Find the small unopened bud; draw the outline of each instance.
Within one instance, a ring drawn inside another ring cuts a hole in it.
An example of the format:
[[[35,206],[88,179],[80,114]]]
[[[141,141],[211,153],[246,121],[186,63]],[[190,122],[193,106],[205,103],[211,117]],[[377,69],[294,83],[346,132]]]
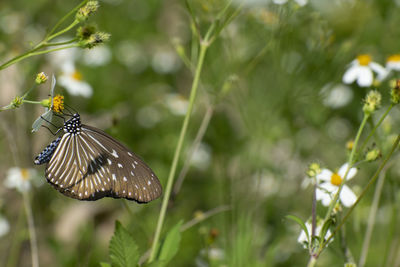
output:
[[[39,73],[38,73],[35,80],[36,84],[40,84],[44,83],[48,80],[48,76],[43,72]]]
[[[99,6],[99,5],[98,1],[88,1],[86,5],[80,8],[76,14],[76,19],[80,22],[86,21],[90,15],[91,15],[96,12]]]
[[[86,25],[84,26],[80,26],[77,30],[76,36],[80,39],[78,40],[85,40],[87,39],[98,30],[97,29],[95,26],[91,25]]]
[[[44,99],[40,102],[40,105],[44,106],[42,107],[50,108],[51,104],[51,96],[50,98]]]
[[[102,32],[97,32],[93,34],[89,37],[89,38],[80,42],[81,46],[81,47],[85,48],[89,48],[89,49],[94,47],[109,40],[110,36],[112,36],[108,33]]]
[[[392,88],[391,93],[391,102],[394,104],[398,104],[400,101],[400,79],[396,80],[395,86]]]
[[[381,155],[380,150],[378,149],[372,149],[368,151],[365,156],[365,160],[370,162],[374,161],[380,157]]]
[[[354,144],[354,140],[349,140],[346,144],[346,149],[349,151],[353,150]]]
[[[349,263],[345,263],[344,266],[345,267],[356,267],[358,266],[354,263],[348,262]]]
[[[370,115],[378,109],[380,109],[379,108],[381,104],[381,95],[378,91],[374,90],[371,90],[367,95],[364,101],[364,103],[363,110],[366,115]]]
[[[310,178],[315,177],[320,173],[321,173],[321,168],[319,163],[314,162],[310,164],[308,169],[306,173]]]
[[[18,96],[16,97],[12,100],[11,105],[13,108],[17,108],[21,106],[23,102],[23,98],[22,97],[18,97]]]

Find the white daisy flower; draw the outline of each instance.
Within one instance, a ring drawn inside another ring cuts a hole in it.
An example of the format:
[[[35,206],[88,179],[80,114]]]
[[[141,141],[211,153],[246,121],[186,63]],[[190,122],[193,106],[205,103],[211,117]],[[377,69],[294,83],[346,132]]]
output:
[[[31,186],[31,181],[34,176],[36,176],[36,170],[34,169],[18,168],[20,167],[13,167],[8,170],[6,180],[4,181],[4,185],[9,188],[14,188],[20,192],[25,192],[30,190]]]
[[[393,70],[396,71],[400,71],[400,54],[395,54],[388,57],[386,63],[386,68],[389,72]]]
[[[287,0],[273,0],[273,3],[278,5],[282,5],[287,3],[289,1]],[[303,6],[307,4],[308,2],[308,0],[294,0],[299,6]]]
[[[311,239],[312,228],[312,224],[310,222],[306,222],[305,224],[308,232],[310,236],[307,236],[306,232],[303,229],[301,232],[297,240],[306,250],[308,248],[308,244]],[[317,225],[315,229],[315,235],[318,236],[319,236],[320,233],[322,228],[322,225],[318,225],[318,222]],[[326,240],[331,234],[331,230],[330,232],[329,228],[325,235],[324,239]],[[334,240],[332,239],[329,241],[331,242]]]
[[[84,97],[91,97],[93,91],[92,87],[88,83],[84,81],[81,73],[76,69],[75,64],[76,60],[82,58],[79,50],[75,48],[71,49],[67,49],[58,51],[54,53],[49,54],[49,59],[53,66],[61,71],[61,75],[58,78],[58,84],[65,88],[69,94],[74,95],[80,95]]]
[[[346,85],[340,84],[332,85],[334,84],[329,84],[325,86],[324,86],[322,90],[321,89],[321,94],[323,97],[323,104],[334,109],[337,109],[349,104],[353,97],[353,92],[350,88],[350,87]]]
[[[361,87],[368,87],[372,85],[373,81],[373,71],[377,74],[376,80],[380,81],[386,78],[388,71],[384,67],[377,63],[372,61],[371,56],[367,54],[360,55],[354,60],[350,63],[350,67],[346,71],[342,79],[344,83],[349,84],[353,83],[353,82],[357,81],[357,84]]]
[[[111,50],[106,45],[103,45],[99,46],[95,46],[95,47],[91,49],[87,49],[83,50],[83,61],[86,65],[97,66],[101,66],[107,64],[111,59]]]
[[[58,83],[67,90],[69,94],[74,95],[80,95],[84,97],[91,97],[93,93],[93,90],[90,84],[89,84],[82,79],[82,74],[77,70],[76,69],[74,63],[71,61],[66,61],[66,63],[65,61],[61,67],[62,71],[62,73],[58,79]]]
[[[9,232],[10,228],[9,222],[8,221],[4,216],[0,215],[0,237],[4,236],[5,235]]]
[[[327,169],[323,169],[320,174],[317,175],[317,179],[319,183],[316,193],[317,200],[321,200],[324,206],[329,206],[340,186],[343,181],[345,175],[348,168],[348,163],[341,166],[338,172],[333,172]],[[347,185],[343,185],[342,189],[340,193],[339,198],[341,202],[345,207],[349,207],[353,205],[357,198],[353,192]],[[351,179],[355,176],[357,172],[357,168],[351,168],[348,172],[346,180],[347,181]]]
[[[182,95],[174,93],[170,93],[165,96],[165,103],[169,110],[175,115],[185,115],[187,111],[189,103],[188,102]]]

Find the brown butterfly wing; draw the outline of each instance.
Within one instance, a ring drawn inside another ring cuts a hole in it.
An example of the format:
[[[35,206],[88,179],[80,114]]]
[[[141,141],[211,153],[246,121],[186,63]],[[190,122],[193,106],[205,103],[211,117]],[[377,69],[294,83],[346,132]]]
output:
[[[46,177],[49,183],[66,196],[82,200],[95,200],[105,197],[124,198],[142,203],[146,203],[159,197],[162,193],[162,188],[158,179],[152,170],[135,154],[119,142],[99,129],[86,125],[82,125],[80,132],[76,134],[70,133],[65,133],[62,138],[46,168]]]

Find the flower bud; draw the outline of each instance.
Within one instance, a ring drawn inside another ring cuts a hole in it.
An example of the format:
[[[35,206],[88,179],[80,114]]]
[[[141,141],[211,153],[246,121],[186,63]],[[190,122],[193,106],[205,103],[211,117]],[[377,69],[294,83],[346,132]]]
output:
[[[38,73],[35,80],[36,84],[40,84],[44,83],[48,80],[48,76],[43,72],[39,73]]]
[[[85,48],[89,48],[89,49],[94,47],[109,40],[110,36],[112,36],[108,33],[102,32],[97,32],[93,34],[90,37],[85,40],[82,40],[80,43],[81,47]]]
[[[321,173],[321,168],[319,163],[314,162],[310,164],[308,169],[306,173],[310,178],[315,177],[320,173]]]
[[[380,108],[381,102],[381,94],[376,90],[371,90],[367,95],[364,101],[364,103],[363,110],[366,115],[370,115]]]
[[[76,20],[78,20],[80,22],[86,21],[90,15],[91,15],[96,12],[99,6],[99,5],[98,1],[88,1],[86,5],[80,8],[76,14]]]
[[[370,162],[374,161],[381,156],[380,150],[378,149],[372,149],[368,151],[367,152],[365,156],[365,160]]]
[[[391,102],[394,104],[398,104],[400,101],[400,79],[399,79],[397,80],[396,81],[395,85],[391,90]]]

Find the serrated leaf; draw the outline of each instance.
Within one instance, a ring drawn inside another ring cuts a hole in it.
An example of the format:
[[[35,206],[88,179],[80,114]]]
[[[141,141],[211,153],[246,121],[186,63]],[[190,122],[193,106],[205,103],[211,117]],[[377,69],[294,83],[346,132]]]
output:
[[[112,262],[112,266],[121,267],[132,267],[137,266],[139,259],[138,247],[130,233],[123,227],[119,221],[116,221],[115,227],[115,231],[113,236],[111,239],[109,247],[110,253],[110,257]]]
[[[181,238],[181,234],[180,229],[183,222],[179,221],[174,227],[173,226],[167,234],[161,246],[160,251],[158,258],[159,266],[164,266],[175,256],[178,251],[180,243]]]
[[[103,267],[112,267],[111,264],[103,262],[100,262],[100,266]]]
[[[308,242],[310,243],[310,239],[309,241],[310,236],[307,228],[305,224],[299,217],[292,215],[287,215],[284,217],[295,222],[300,225],[300,226],[304,231],[306,234]]]

